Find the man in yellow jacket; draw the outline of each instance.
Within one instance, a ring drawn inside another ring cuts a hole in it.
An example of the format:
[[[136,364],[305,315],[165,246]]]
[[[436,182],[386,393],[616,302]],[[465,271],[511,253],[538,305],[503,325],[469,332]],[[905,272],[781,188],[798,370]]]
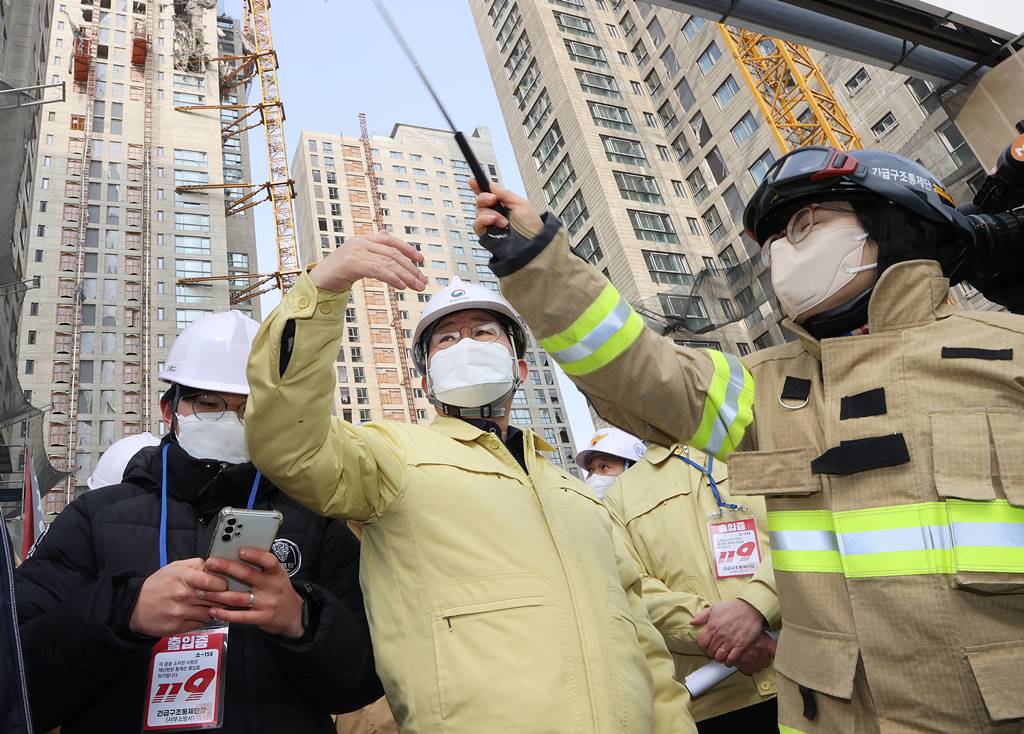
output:
[[[770,666],[776,645],[765,629],[779,627],[780,613],[771,567],[764,501],[759,497],[732,498],[725,464],[684,446],[665,447],[653,444],[633,467],[619,474],[603,501],[625,529],[634,556],[644,573],[643,599],[649,615],[672,653],[679,682],[714,658],[724,643],[730,650],[724,661],[740,670],[692,701],[699,734],[739,731],[754,734],[778,732],[774,672]]]
[[[1020,675],[1024,660],[1024,319],[1014,314],[959,310],[948,301],[949,277],[960,278],[965,269],[997,285],[1003,252],[973,245],[985,221],[965,220],[935,177],[916,162],[882,151],[807,147],[782,156],[768,171],[744,213],[744,225],[762,249],[788,327],[800,340],[739,358],[716,351],[685,348],[653,333],[600,272],[572,255],[564,228],[551,214],[539,218],[527,202],[505,191],[479,195],[476,227],[506,296],[524,315],[545,348],[582,389],[604,420],[665,446],[682,442],[728,461],[733,495],[764,495],[783,625],[775,662],[781,734],[879,733],[1008,734],[1024,728]],[[511,228],[504,240],[488,236],[487,228],[509,226],[509,218],[491,208],[499,198],[511,213]]]
[[[507,301],[483,287],[456,281],[433,297],[415,334],[414,359],[424,375],[423,388],[441,413],[430,426],[383,421],[356,426],[331,416],[335,386],[334,363],[352,283],[369,275],[397,288],[422,289],[426,283],[415,263],[422,259],[412,246],[384,233],[350,240],[297,282],[257,335],[249,366],[250,393],[246,416],[247,443],[254,461],[279,487],[318,512],[364,523],[360,573],[379,674],[400,730],[405,733],[629,734],[695,732],[685,690],[672,679],[672,658],[643,610],[640,573],[614,532],[609,514],[586,485],[542,458],[551,448],[530,430],[509,426],[507,414],[517,385],[526,377],[525,328]]]

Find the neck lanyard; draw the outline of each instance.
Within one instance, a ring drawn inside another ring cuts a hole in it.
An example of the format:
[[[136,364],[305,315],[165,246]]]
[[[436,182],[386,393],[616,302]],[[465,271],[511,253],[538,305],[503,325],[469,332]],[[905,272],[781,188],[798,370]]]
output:
[[[712,473],[713,469],[713,457],[709,456],[707,469],[684,455],[674,454],[675,457],[701,472],[707,478],[720,515],[723,509],[728,509],[734,511],[744,510],[744,506],[731,503],[727,503],[723,501]]]
[[[159,553],[160,569],[168,564],[167,554],[167,544],[166,540],[167,530],[167,459],[170,442],[164,444],[162,451],[161,484],[161,511],[159,531]],[[247,504],[247,509],[252,510],[263,473],[257,470]]]

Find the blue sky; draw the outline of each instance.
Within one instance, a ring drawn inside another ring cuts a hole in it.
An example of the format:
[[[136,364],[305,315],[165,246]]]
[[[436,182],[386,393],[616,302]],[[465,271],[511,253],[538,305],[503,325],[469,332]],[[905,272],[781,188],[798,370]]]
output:
[[[444,120],[374,9],[372,0],[290,0],[272,5],[271,20],[280,66],[280,84],[287,117],[286,126],[290,161],[302,129],[358,136],[358,112],[366,112],[371,133],[389,133],[395,121],[444,128]],[[524,190],[467,0],[385,0],[457,125],[468,133],[477,125],[490,128],[504,180],[509,189]],[[576,446],[586,445],[594,429],[582,395],[560,374]],[[277,268],[270,205],[262,205],[255,210],[261,273]],[[263,132],[261,127],[251,132],[254,182],[267,179]],[[222,0],[228,13],[241,17],[242,0]],[[278,301],[277,297],[264,297],[265,314]]]

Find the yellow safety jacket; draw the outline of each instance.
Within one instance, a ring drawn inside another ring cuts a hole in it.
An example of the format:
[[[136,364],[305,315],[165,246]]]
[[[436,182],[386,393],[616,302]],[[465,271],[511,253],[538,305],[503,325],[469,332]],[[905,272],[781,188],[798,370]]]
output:
[[[643,573],[643,602],[654,625],[662,635],[675,661],[676,679],[682,682],[687,675],[710,661],[695,641],[701,629],[690,624],[694,616],[705,608],[721,600],[740,598],[755,607],[773,628],[779,625],[780,613],[769,553],[768,526],[762,497],[732,497],[725,462],[713,462],[712,472],[724,508],[719,507],[706,476],[679,458],[684,457],[706,468],[709,459],[701,452],[676,445],[669,447],[651,444],[645,456],[617,479],[604,498],[605,505],[626,531],[629,546]],[[694,718],[697,722],[759,703],[775,696],[775,671],[770,667],[750,677],[737,672],[692,702]],[[709,532],[709,525],[740,520],[753,519],[757,525],[758,555],[762,562],[753,575],[718,577]]]
[[[526,472],[498,437],[462,420],[440,416],[429,426],[382,421],[356,426],[332,416],[337,346],[343,334],[348,294],[318,290],[304,273],[257,333],[250,359],[246,433],[252,460],[278,487],[315,511],[364,523],[360,571],[377,668],[402,733],[480,734],[486,732],[617,734],[695,732],[685,689],[672,679],[672,659],[641,605],[641,574],[613,529],[609,514],[586,485],[542,457],[551,447],[529,429],[522,433]]]
[[[935,261],[901,262],[882,273],[869,303],[869,334],[817,341],[793,325],[801,340],[739,358],[716,351],[681,347],[651,331],[609,282],[570,252],[563,229],[525,264],[501,279],[502,291],[606,421],[661,444],[685,443],[729,460],[733,495],[764,495],[783,622],[776,664],[782,734],[798,732],[1021,732],[1024,725],[1024,378],[1024,318],[1006,313],[962,311],[948,303],[948,284]],[[551,234],[549,226],[533,244],[532,253]],[[515,222],[516,236],[530,236]]]

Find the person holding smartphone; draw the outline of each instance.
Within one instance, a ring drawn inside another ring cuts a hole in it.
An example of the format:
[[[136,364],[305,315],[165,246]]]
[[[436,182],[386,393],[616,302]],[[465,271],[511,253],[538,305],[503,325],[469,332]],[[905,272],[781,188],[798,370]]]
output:
[[[162,418],[170,429],[157,446],[143,448],[129,460],[122,482],[87,492],[60,513],[32,555],[15,573],[17,604],[33,718],[37,729],[115,734],[140,732],[150,698],[147,693],[151,652],[159,639],[188,633],[210,624],[228,624],[229,638],[223,670],[223,732],[334,732],[333,714],[357,709],[381,696],[358,580],[359,543],[344,523],[318,517],[283,494],[254,467],[245,448],[244,419],[248,388],[244,369],[258,324],[237,311],[208,314],[186,328],[173,344],[159,376],[171,384],[161,399]],[[278,511],[284,519],[271,550],[242,549],[242,563],[206,556],[219,512],[225,507]],[[243,591],[228,591],[227,576],[244,583]]]

